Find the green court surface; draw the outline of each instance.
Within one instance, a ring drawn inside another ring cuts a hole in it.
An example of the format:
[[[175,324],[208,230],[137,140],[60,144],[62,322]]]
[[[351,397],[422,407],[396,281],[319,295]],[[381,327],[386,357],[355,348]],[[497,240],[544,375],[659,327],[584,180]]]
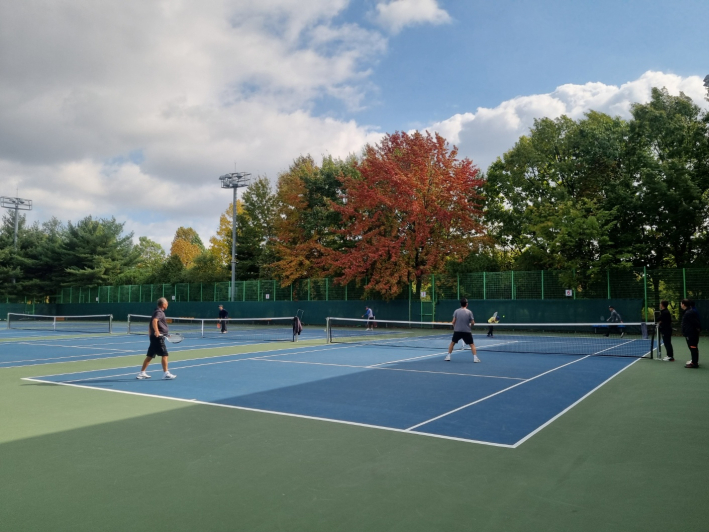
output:
[[[0,531],[171,531],[503,531],[507,532],[564,531],[709,531],[709,364],[697,370],[683,369],[688,350],[677,341],[678,362],[638,361],[516,449],[509,449],[292,417],[25,381],[22,377],[126,366],[130,360],[107,359],[0,370]],[[214,355],[206,349],[170,356],[174,360]]]

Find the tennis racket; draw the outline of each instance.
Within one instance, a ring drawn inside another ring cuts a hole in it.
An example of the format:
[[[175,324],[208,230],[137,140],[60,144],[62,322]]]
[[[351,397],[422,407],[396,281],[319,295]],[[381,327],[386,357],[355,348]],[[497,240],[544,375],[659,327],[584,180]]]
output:
[[[181,334],[177,333],[172,333],[174,334],[162,335],[162,336],[165,340],[169,342],[174,344],[182,342],[184,338]]]

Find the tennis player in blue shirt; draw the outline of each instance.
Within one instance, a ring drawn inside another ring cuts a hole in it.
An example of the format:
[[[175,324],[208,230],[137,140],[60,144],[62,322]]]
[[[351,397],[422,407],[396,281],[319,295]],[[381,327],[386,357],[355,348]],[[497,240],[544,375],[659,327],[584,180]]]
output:
[[[367,319],[368,320],[367,325],[367,330],[369,331],[373,330],[374,321],[374,317],[372,309],[367,306],[365,308],[365,313],[362,317]]]

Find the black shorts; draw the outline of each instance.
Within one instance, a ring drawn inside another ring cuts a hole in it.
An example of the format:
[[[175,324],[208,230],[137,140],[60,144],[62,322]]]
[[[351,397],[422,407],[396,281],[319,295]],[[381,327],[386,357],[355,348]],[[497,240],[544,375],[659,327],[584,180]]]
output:
[[[146,356],[152,358],[156,356],[168,356],[168,352],[166,347],[164,337],[157,337],[150,335],[150,343],[147,354]]]
[[[471,345],[474,343],[472,333],[468,332],[454,331],[452,338],[452,343],[456,343],[462,339],[466,345]]]

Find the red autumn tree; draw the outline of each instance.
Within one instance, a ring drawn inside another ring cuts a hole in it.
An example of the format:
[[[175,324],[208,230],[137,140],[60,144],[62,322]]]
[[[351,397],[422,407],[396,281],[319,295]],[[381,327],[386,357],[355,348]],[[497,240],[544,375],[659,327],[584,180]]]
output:
[[[439,135],[398,132],[387,136],[376,146],[368,145],[357,168],[358,174],[341,176],[343,194],[342,204],[332,206],[342,217],[344,227],[341,231],[349,247],[329,253],[322,259],[332,265],[330,271],[339,275],[336,281],[343,284],[367,278],[366,290],[379,292],[386,297],[394,297],[409,283],[416,282],[416,293],[420,293],[422,276],[443,271],[446,261],[463,259],[482,235],[480,190],[483,183],[478,170],[468,158],[457,160],[457,147],[452,147]]]

